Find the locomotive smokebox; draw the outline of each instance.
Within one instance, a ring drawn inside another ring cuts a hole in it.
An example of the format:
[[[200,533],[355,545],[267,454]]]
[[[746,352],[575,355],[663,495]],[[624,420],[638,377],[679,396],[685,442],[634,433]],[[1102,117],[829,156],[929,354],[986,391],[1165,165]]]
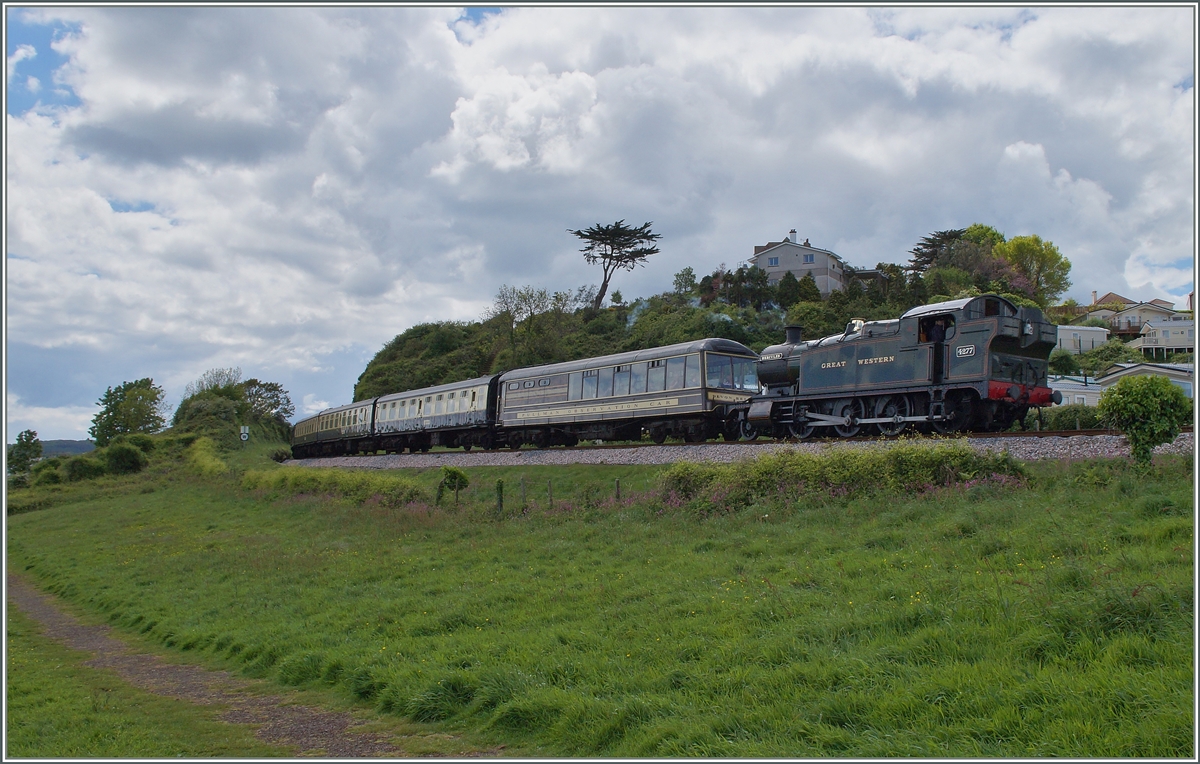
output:
[[[785,326],[785,342],[788,344],[799,344],[802,340],[802,327],[795,325]]]

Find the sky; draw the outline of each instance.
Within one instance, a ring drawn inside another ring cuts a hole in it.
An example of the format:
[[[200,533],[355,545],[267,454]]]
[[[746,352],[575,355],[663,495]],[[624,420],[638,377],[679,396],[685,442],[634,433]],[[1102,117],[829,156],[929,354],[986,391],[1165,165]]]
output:
[[[6,11],[5,410],[7,441],[26,428],[47,439],[84,439],[105,388],[148,376],[163,387],[172,410],[188,385],[208,369],[239,367],[243,376],[284,384],[300,416],[350,401],[355,380],[384,342],[421,321],[478,320],[503,284],[565,290],[601,280],[568,231],[614,221],[653,222],[661,250],[644,269],[617,274],[611,286],[628,298],[670,291],[675,272],[733,267],[790,230],[859,267],[908,262],[908,250],[930,232],[984,222],[1011,236],[1035,234],[1053,242],[1072,263],[1070,298],[1089,303],[1092,290],[1185,304],[1195,266],[1195,9],[1191,7],[533,7],[466,10],[448,7],[7,7]]]

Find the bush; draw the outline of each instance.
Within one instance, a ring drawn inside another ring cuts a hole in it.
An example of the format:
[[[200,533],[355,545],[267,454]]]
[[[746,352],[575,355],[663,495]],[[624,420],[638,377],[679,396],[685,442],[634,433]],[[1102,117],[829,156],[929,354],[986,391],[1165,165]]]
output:
[[[1061,406],[1045,407],[1041,409],[1042,430],[1054,430],[1095,429],[1104,427],[1097,408],[1083,404],[1070,404]],[[1038,419],[1038,409],[1030,409],[1024,420],[1024,429],[1029,430],[1034,430],[1034,424]]]
[[[1124,433],[1130,445],[1134,460],[1140,464],[1149,464],[1155,446],[1174,441],[1181,427],[1191,420],[1191,403],[1181,389],[1164,376],[1143,375],[1123,378],[1101,395],[1098,409],[1103,420],[1110,426]]]
[[[114,474],[130,474],[139,472],[147,466],[148,460],[146,454],[139,448],[128,442],[122,442],[111,445],[105,452],[104,456],[108,471]]]
[[[290,448],[290,446],[273,450],[269,457],[276,462],[281,463],[294,457]]]
[[[187,448],[186,455],[187,461],[190,467],[201,475],[207,477],[215,477],[228,472],[228,467],[219,457],[215,443],[209,437],[200,437]]]
[[[97,459],[87,456],[77,456],[67,460],[64,466],[67,480],[72,482],[97,478],[105,474],[106,470],[104,463]]]
[[[333,469],[301,468],[286,468],[267,471],[248,470],[243,477],[242,486],[247,489],[280,490],[296,494],[333,494],[342,496],[359,504],[374,499],[387,506],[403,506],[421,498],[421,491],[417,483],[409,479],[361,472],[349,472]]]
[[[730,512],[749,506],[759,500],[781,497],[792,500],[804,497],[818,499],[875,493],[908,493],[936,486],[999,478],[1003,480],[1023,477],[1023,467],[1006,453],[977,453],[970,446],[959,444],[920,445],[901,444],[883,449],[867,449],[816,455],[790,451],[784,451],[729,465],[681,463],[670,466],[660,477],[661,499],[669,506],[677,506],[685,502],[702,514]]]
[[[138,449],[144,454],[150,454],[154,449],[156,444],[154,439],[150,436],[144,433],[128,433],[130,434],[120,435],[112,441],[115,444],[122,443],[126,443]]]

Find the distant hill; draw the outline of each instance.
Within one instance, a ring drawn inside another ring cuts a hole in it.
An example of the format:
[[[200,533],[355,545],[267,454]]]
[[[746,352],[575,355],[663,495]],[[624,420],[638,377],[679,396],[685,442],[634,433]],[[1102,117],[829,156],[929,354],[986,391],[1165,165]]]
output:
[[[95,444],[89,440],[46,440],[42,441],[43,453],[43,457],[47,458],[55,456],[64,455],[70,456],[89,452],[95,449]]]

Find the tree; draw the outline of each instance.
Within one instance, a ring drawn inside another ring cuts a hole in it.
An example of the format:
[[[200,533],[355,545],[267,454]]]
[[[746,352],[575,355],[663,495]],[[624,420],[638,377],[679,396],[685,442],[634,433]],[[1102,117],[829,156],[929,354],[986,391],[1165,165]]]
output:
[[[910,263],[911,270],[918,273],[922,273],[932,266],[943,249],[949,244],[962,238],[967,229],[949,229],[951,230],[937,231],[922,238],[920,242],[909,251],[911,256]]]
[[[811,271],[809,271],[803,278],[799,280],[799,296],[797,300],[807,302],[818,302],[822,300],[822,296],[819,288],[816,283]]]
[[[681,295],[686,295],[691,293],[696,287],[696,277],[693,269],[689,266],[677,273],[674,277],[673,285],[675,293]]]
[[[150,377],[130,382],[125,382],[116,388],[109,387],[98,403],[102,410],[93,418],[93,426],[88,430],[97,446],[103,447],[119,435],[137,432],[152,433],[162,429],[165,423],[162,409],[164,402],[164,390],[154,384]]]
[[[787,271],[780,280],[777,286],[777,302],[779,306],[785,309],[789,308],[800,299],[800,283],[791,271]]]
[[[1073,353],[1063,348],[1056,348],[1051,353],[1048,360],[1048,367],[1051,372],[1060,375],[1079,374],[1080,368],[1078,357]]]
[[[41,457],[43,451],[42,444],[38,438],[37,432],[32,430],[26,430],[19,433],[14,444],[7,448],[7,474],[14,475],[24,474],[30,470],[34,462]]]
[[[1006,241],[1006,236],[993,227],[982,224],[976,223],[963,230],[961,238],[979,245],[984,245],[989,249],[993,248],[997,245]]]
[[[273,420],[284,422],[294,414],[294,407],[286,390],[278,383],[264,382],[251,378],[240,384],[244,403],[244,418],[259,421]]]
[[[1016,270],[1028,280],[1033,290],[1030,296],[1042,307],[1050,306],[1071,284],[1069,276],[1071,265],[1052,242],[1044,241],[1037,235],[1015,237],[992,248],[994,254],[1012,264]]]
[[[1156,374],[1124,377],[1102,393],[1098,408],[1101,418],[1110,426],[1123,432],[1130,445],[1134,460],[1142,466],[1150,462],[1154,447],[1174,440],[1182,426],[1191,420],[1191,407],[1185,393],[1165,377]]]
[[[652,222],[647,222],[639,227],[626,226],[623,218],[610,225],[596,225],[584,230],[568,231],[587,243],[580,251],[584,253],[586,262],[591,265],[601,264],[603,279],[593,303],[594,310],[599,310],[611,279],[618,270],[632,270],[640,265],[644,266],[648,257],[660,251],[654,243],[662,236],[651,231]]]
[[[242,371],[238,366],[229,368],[214,368],[205,372],[195,381],[187,384],[185,388],[185,397],[190,398],[202,392],[210,391],[227,390],[231,389],[240,383]]]

